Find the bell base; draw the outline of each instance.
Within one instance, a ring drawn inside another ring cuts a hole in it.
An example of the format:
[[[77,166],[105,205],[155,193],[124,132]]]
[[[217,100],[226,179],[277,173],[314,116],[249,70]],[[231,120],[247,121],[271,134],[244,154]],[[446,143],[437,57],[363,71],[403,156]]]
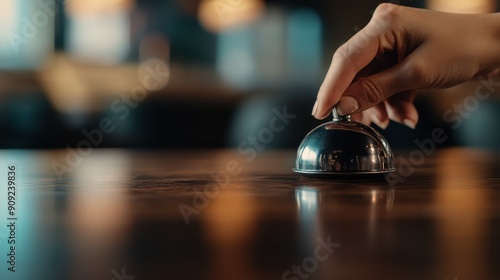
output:
[[[363,180],[384,179],[386,174],[389,174],[395,171],[396,169],[380,171],[375,171],[353,172],[338,172],[316,171],[308,171],[293,169],[294,172],[304,177],[320,179],[325,179],[348,180]]]

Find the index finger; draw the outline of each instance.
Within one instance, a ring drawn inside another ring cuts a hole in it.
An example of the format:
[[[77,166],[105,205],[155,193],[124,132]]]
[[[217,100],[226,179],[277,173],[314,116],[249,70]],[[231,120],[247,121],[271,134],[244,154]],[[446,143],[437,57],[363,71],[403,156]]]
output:
[[[317,119],[323,119],[328,116],[333,106],[338,103],[342,95],[352,82],[358,72],[368,65],[376,56],[380,48],[380,36],[383,29],[378,23],[372,20],[368,25],[357,33],[334,53],[330,67],[322,84],[319,91],[313,114]]]

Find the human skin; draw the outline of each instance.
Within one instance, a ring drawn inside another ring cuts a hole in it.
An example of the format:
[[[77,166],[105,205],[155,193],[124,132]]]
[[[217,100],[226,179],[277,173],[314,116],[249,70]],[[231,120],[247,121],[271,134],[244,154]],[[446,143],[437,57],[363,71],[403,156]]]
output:
[[[318,119],[325,119],[335,105],[340,115],[351,114],[353,119],[369,124],[373,122],[385,130],[390,119],[414,129],[418,121],[418,113],[413,103],[415,89],[446,88],[471,80],[476,77],[496,70],[500,64],[500,14],[454,14],[400,6],[386,3],[378,6],[370,22],[335,52],[329,69],[318,93],[312,115]]]

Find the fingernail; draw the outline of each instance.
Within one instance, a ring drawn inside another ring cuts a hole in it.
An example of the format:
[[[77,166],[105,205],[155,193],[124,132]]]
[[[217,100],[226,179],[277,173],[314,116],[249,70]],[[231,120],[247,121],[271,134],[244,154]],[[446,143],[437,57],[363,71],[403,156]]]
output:
[[[311,115],[314,116],[315,116],[317,110],[318,104],[318,102],[317,99],[313,107]]]
[[[353,98],[349,96],[340,99],[340,100],[336,107],[337,108],[337,112],[342,116],[351,114],[357,110],[359,109],[359,103]]]
[[[404,119],[403,122],[403,124],[412,129],[415,129],[416,125],[414,122],[408,119]]]
[[[371,118],[374,123],[381,128],[385,130],[388,126],[389,125],[389,121],[387,118],[383,123],[380,119],[376,114],[372,114],[372,118]]]

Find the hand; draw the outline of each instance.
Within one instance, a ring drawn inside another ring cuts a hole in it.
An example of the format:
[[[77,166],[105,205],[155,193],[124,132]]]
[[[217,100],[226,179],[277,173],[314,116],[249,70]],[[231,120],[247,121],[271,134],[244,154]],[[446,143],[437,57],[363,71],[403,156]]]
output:
[[[390,119],[414,128],[418,120],[418,112],[413,104],[414,90],[418,89],[450,87],[469,80],[487,71],[492,71],[500,62],[500,14],[482,14],[472,15],[444,13],[389,4],[380,4],[368,25],[337,50],[333,56],[330,68],[320,89],[312,113],[317,119],[325,119],[335,105],[340,115],[351,114],[353,119],[369,124],[373,122],[382,128],[386,128]]]

